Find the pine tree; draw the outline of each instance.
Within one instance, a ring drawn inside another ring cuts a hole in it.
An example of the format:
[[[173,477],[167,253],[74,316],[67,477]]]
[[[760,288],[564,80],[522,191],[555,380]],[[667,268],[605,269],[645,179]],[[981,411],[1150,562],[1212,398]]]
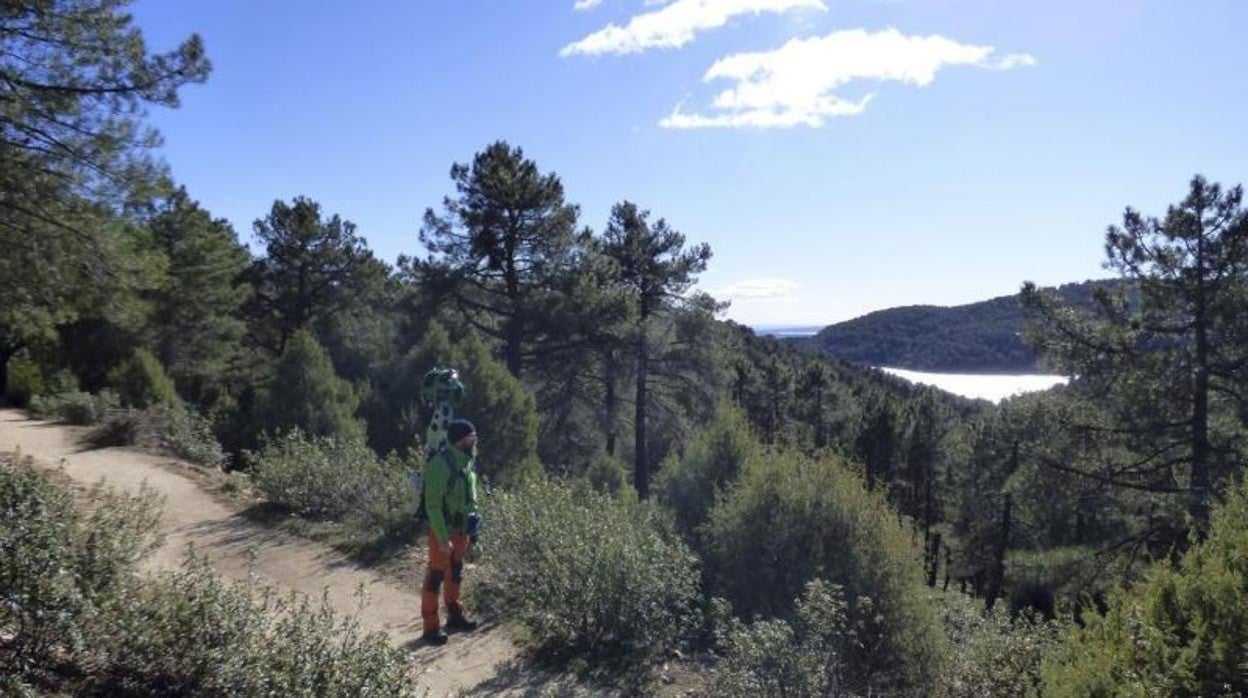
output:
[[[813,426],[814,437],[813,444],[815,448],[820,449],[828,445],[829,440],[827,415],[831,398],[832,376],[823,361],[812,361],[802,373],[797,390],[799,395],[807,401],[807,419]]]
[[[257,418],[261,429],[275,435],[296,427],[308,434],[347,439],[364,438],[363,424],[354,416],[361,399],[353,386],[336,374],[328,354],[311,333],[305,330],[297,330],[290,337],[285,350],[275,364],[272,377],[258,407]]]
[[[383,283],[389,272],[385,264],[374,258],[364,239],[357,234],[355,225],[335,214],[326,219],[322,217],[320,204],[303,197],[297,197],[289,204],[276,200],[268,216],[254,223],[255,236],[265,245],[265,256],[253,262],[245,275],[254,287],[254,296],[247,309],[252,321],[252,339],[276,354],[281,354],[292,335],[300,329],[349,309],[371,290]]]
[[[534,387],[543,421],[541,445],[544,461],[556,468],[574,470],[591,461],[606,463],[618,454],[618,434],[625,425],[626,388],[631,378],[629,347],[636,309],[626,289],[619,283],[619,265],[601,251],[601,241],[585,230],[577,236],[572,259],[549,298],[537,328],[537,335],[551,338],[533,358],[527,369],[527,383]]]
[[[163,281],[148,297],[151,308],[148,322],[151,344],[183,395],[194,403],[203,404],[217,388],[231,358],[237,354],[245,328],[239,314],[249,290],[239,279],[249,261],[247,252],[228,223],[222,219],[215,219],[188,196],[184,188],[179,188],[147,223],[157,249],[169,263]]]
[[[534,341],[547,288],[558,285],[557,279],[570,261],[578,210],[565,202],[563,186],[557,174],[542,174],[534,161],[526,158],[522,150],[499,141],[476,154],[471,164],[454,164],[450,170],[458,196],[445,198],[441,215],[427,209],[419,240],[433,253],[426,261],[406,261],[432,294],[450,296],[462,318],[479,331],[501,342],[508,371],[520,377],[530,350],[526,345]]]
[[[619,265],[620,281],[628,291],[636,308],[635,356],[634,483],[640,497],[645,498],[649,495],[650,456],[647,440],[647,414],[649,382],[652,378],[651,358],[655,318],[685,302],[684,293],[696,280],[696,275],[705,270],[711,254],[709,246],[703,243],[685,250],[685,238],[661,219],[651,224],[650,214],[629,201],[614,206],[603,236],[602,250]]]
[[[1094,309],[1089,314],[1063,307],[1028,283],[1021,298],[1031,314],[1030,339],[1058,371],[1077,376],[1073,390],[1113,416],[1116,434],[1130,433],[1133,448],[1127,458],[1109,456],[1094,465],[1072,467],[1070,471],[1111,486],[1187,494],[1189,515],[1199,536],[1207,530],[1211,488],[1241,466],[1242,456],[1234,434],[1214,428],[1218,415],[1241,414],[1248,399],[1243,380],[1248,344],[1242,319],[1248,274],[1248,215],[1242,207],[1242,188],[1224,189],[1198,176],[1192,180],[1188,196],[1158,220],[1127,208],[1121,227],[1111,226],[1106,237],[1107,266],[1132,283],[1137,291],[1134,301],[1123,292],[1098,292]]]
[[[138,349],[128,360],[120,365],[110,374],[110,381],[117,391],[124,406],[142,409],[159,403],[178,404],[178,398],[173,381],[167,374],[160,362],[155,356],[145,349]]]
[[[151,54],[120,0],[48,0],[39,2],[4,3],[0,12],[0,183],[0,327],[0,391],[4,388],[5,365],[22,348],[54,339],[53,327],[79,315],[94,286],[106,297],[124,274],[126,231],[117,225],[115,213],[161,189],[164,169],[149,155],[159,136],[142,124],[146,104],[177,107],[180,87],[205,80],[210,68],[199,37],[193,35],[168,54]]]

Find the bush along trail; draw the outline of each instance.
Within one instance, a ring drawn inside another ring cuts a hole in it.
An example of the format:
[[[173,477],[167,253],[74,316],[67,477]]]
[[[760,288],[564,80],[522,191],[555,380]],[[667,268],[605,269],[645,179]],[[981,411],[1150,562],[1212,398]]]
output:
[[[317,600],[323,595],[329,606],[343,616],[357,616],[361,631],[383,631],[394,645],[411,651],[417,688],[436,696],[469,692],[476,686],[495,678],[500,668],[518,655],[516,649],[502,628],[483,628],[472,634],[457,636],[454,642],[443,648],[426,648],[420,641],[420,588],[403,588],[373,571],[362,568],[326,546],[262,527],[239,514],[236,507],[210,493],[193,478],[194,467],[121,447],[87,450],[80,444],[86,430],[29,419],[18,410],[0,409],[0,453],[18,451],[45,469],[58,468],[75,485],[85,489],[101,482],[119,492],[137,494],[145,486],[165,500],[159,525],[164,541],[143,564],[150,573],[177,571],[183,566],[189,545],[222,577],[268,586],[280,593],[295,591]]]

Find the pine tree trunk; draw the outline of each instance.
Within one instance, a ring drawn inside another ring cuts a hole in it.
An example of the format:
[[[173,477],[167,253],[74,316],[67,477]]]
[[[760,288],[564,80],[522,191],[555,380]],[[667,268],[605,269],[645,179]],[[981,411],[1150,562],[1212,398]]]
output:
[[[933,522],[934,513],[933,488],[933,475],[931,465],[931,460],[929,454],[923,454],[927,461],[921,466],[920,471],[923,475],[924,483],[923,528],[924,539],[925,543],[930,539]],[[937,534],[937,541],[939,541],[939,534]]]
[[[1197,277],[1196,305],[1194,315],[1195,337],[1195,353],[1192,428],[1192,461],[1190,475],[1191,498],[1189,509],[1199,540],[1204,540],[1208,532],[1209,512],[1208,496],[1210,483],[1208,459],[1210,450],[1208,436],[1209,360],[1208,322],[1204,283],[1205,268],[1204,253],[1204,234],[1202,229],[1197,241],[1196,273]]]
[[[23,347],[23,342],[10,339],[0,342],[0,402],[7,401],[8,383],[8,366],[10,361]]]
[[[507,297],[511,314],[506,323],[504,352],[506,365],[510,373],[517,378],[521,378],[522,366],[522,347],[524,328],[524,306],[521,294],[519,276],[516,266],[516,245],[515,240],[518,233],[513,231],[508,237],[505,245],[506,259],[504,271]]]
[[[1012,497],[1010,493],[1005,493],[1002,515],[1000,538],[997,545],[991,582],[987,591],[986,602],[986,610],[992,611],[999,596],[1004,582],[1005,566],[1005,558],[1008,546]]]
[[[518,308],[516,314],[506,320],[504,348],[504,359],[508,370],[515,378],[520,378],[522,369],[522,355],[523,327]]]
[[[939,555],[941,548],[941,533],[935,533],[932,538],[932,544],[928,547],[930,560],[927,577],[927,585],[932,588],[936,586],[939,564]],[[946,580],[948,578],[946,572]]]
[[[816,448],[822,448],[827,445],[826,430],[824,415],[822,385],[817,385],[815,395],[815,406],[816,410],[815,419],[816,424],[815,437],[815,444]]]
[[[874,464],[876,459],[873,457],[874,453],[869,453],[865,463],[865,467],[866,483],[868,491],[875,491],[875,487],[876,483],[875,478],[875,468]]]
[[[0,352],[0,402],[6,401],[7,391],[7,371],[8,363],[13,354],[8,352]]]
[[[649,495],[649,471],[647,459],[646,420],[648,359],[648,343],[646,335],[646,321],[643,313],[637,348],[637,370],[635,416],[635,455],[634,482],[639,498],[646,499]]]
[[[608,352],[605,358],[605,397],[604,401],[605,419],[604,429],[606,437],[606,443],[605,450],[607,455],[613,457],[616,449],[616,432],[618,401],[616,390],[617,370],[614,352]]]
[[[771,388],[771,417],[769,421],[769,427],[767,435],[767,443],[773,446],[776,442],[776,438],[779,428],[779,390],[774,379]]]

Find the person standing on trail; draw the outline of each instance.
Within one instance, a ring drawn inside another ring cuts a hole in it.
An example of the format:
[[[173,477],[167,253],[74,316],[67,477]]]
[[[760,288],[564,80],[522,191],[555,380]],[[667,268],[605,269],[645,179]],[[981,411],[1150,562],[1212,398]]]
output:
[[[469,547],[475,540],[480,518],[478,506],[475,467],[477,436],[473,423],[465,419],[454,419],[447,427],[447,447],[433,454],[424,465],[424,504],[428,521],[428,565],[422,595],[422,616],[425,641],[435,645],[443,645],[449,640],[439,620],[439,593],[445,602],[448,619],[444,629],[454,631],[472,631],[478,624],[468,619],[460,596],[464,559]]]

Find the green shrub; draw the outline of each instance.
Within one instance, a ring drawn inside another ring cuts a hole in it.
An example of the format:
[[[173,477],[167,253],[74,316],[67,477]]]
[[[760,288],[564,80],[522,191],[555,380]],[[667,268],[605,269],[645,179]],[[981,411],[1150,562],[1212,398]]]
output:
[[[495,492],[489,499],[481,548],[483,569],[480,595],[528,627],[538,652],[549,657],[575,657],[638,662],[673,648],[693,629],[698,595],[697,561],[652,506],[624,502],[592,491],[585,483],[570,484],[534,480],[512,491]]]
[[[297,428],[305,434],[351,440],[362,438],[365,433],[363,423],[354,416],[361,397],[351,384],[337,375],[328,354],[311,333],[301,329],[290,338],[283,353],[274,366],[272,380],[262,395],[256,410],[256,417],[262,431],[275,435]]]
[[[145,349],[136,349],[133,355],[109,374],[109,382],[117,391],[124,406],[141,409],[160,403],[175,403],[179,401],[172,379],[167,375],[159,360]]]
[[[10,698],[38,698],[41,694],[34,687],[26,683],[16,674],[5,673],[0,675],[0,694]]]
[[[32,398],[46,392],[42,373],[38,365],[24,358],[13,358],[8,361],[7,368],[7,383],[4,397],[8,399],[13,405],[20,408],[28,405]]]
[[[994,613],[985,614],[980,602],[960,594],[942,594],[938,606],[943,626],[952,646],[951,656],[940,673],[931,694],[953,698],[1012,697],[1022,698],[1036,695],[1041,686],[1041,666],[1046,655],[1058,645],[1063,626],[1060,622],[1045,620],[1032,612],[1024,612],[1012,618],[998,608]]]
[[[13,635],[12,644],[18,664],[45,662],[59,645],[75,650],[83,645],[82,619],[90,606],[75,576],[77,555],[75,536],[77,520],[72,498],[64,489],[53,487],[32,465],[5,463],[0,466],[0,593],[4,594],[0,608],[0,628]]]
[[[631,501],[637,501],[636,491],[631,484],[631,467],[620,459],[609,456],[604,453],[599,453],[589,464],[584,473],[584,478],[596,492]]]
[[[250,476],[245,473],[238,471],[230,471],[225,476],[221,484],[221,492],[230,496],[242,496],[250,493],[252,489]]]
[[[46,385],[45,394],[53,395],[65,393],[77,392],[80,390],[79,383],[75,375],[69,369],[60,369],[51,374],[46,381]]]
[[[1208,539],[1189,548],[1177,563],[1157,562],[1138,585],[1111,590],[1105,615],[1088,610],[1083,617],[1084,626],[1070,630],[1063,646],[1046,659],[1043,670],[1046,695],[1065,696],[1163,695],[1168,696],[1248,695],[1248,566],[1248,484],[1235,485],[1225,503],[1215,509]]]
[[[224,468],[227,463],[227,457],[217,440],[211,422],[196,411],[179,403],[157,405],[149,409],[156,417],[161,448],[164,452],[192,463],[211,467]]]
[[[760,620],[748,625],[732,617],[726,603],[719,599],[716,608],[719,624],[715,638],[723,653],[715,670],[710,693],[717,696],[749,698],[756,696],[840,696],[862,694],[866,686],[854,684],[848,661],[863,650],[861,629],[852,626],[843,589],[815,579],[808,584],[802,597],[797,601],[795,617],[791,623],[780,619]]]
[[[255,486],[270,501],[308,518],[326,520],[361,519],[370,525],[386,528],[388,522],[415,513],[416,495],[409,481],[414,464],[405,463],[394,457],[379,459],[361,439],[349,440],[307,435],[296,429],[281,436],[268,439],[257,453],[249,455],[249,469]]]
[[[51,483],[46,475],[28,462],[16,462],[7,457],[0,461],[0,631],[12,635],[10,646],[23,669],[46,663],[66,652],[76,653],[88,647],[89,623],[130,576],[137,561],[158,542],[152,534],[160,511],[154,494],[145,490],[137,496],[118,495],[95,488],[89,497],[95,502],[88,516],[78,514],[70,491]]]
[[[255,596],[245,584],[221,582],[202,560],[191,559],[182,570],[153,579],[139,576],[137,563],[157,542],[152,535],[160,512],[151,492],[134,497],[93,489],[89,515],[76,512],[72,495],[31,465],[0,460],[0,629],[8,674],[0,682],[4,691],[23,691],[30,676],[61,672],[85,695],[414,696],[406,654],[390,646],[382,633],[364,635],[355,621],[337,616],[323,601],[318,607],[302,596],[280,597],[268,589]]]
[[[318,607],[301,595],[279,596],[269,589],[256,598],[244,584],[222,582],[202,560],[191,560],[179,571],[165,575],[119,599],[104,623],[100,623],[102,664],[108,669],[95,681],[100,692],[136,695],[247,696],[414,696],[405,653],[390,646],[383,633],[364,634],[355,621],[338,617],[324,600]]]
[[[718,407],[714,419],[691,438],[680,456],[673,455],[666,460],[657,478],[656,488],[662,501],[672,510],[682,531],[690,534],[705,521],[718,493],[740,473],[747,462],[765,457],[764,450],[754,435],[747,418],[740,410],[725,402]]]
[[[225,467],[227,458],[214,436],[211,424],[196,412],[180,403],[161,403],[143,410],[130,409],[112,411],[85,439],[94,448],[132,446],[182,459],[192,463],[213,467]]]
[[[156,442],[155,429],[146,410],[122,409],[111,412],[88,432],[83,441],[92,448],[101,448],[135,446],[142,447],[154,447]]]
[[[1090,594],[1098,595],[1108,591],[1108,579],[1117,575],[1105,575],[1106,558],[1093,549],[1085,546],[1071,546],[1042,550],[1011,550],[1006,559],[1005,584],[1004,596],[1012,612],[1031,607],[1049,617],[1054,617],[1060,612],[1069,612],[1080,598]]]
[[[58,419],[72,425],[89,426],[101,422],[111,410],[118,409],[119,399],[115,392],[104,390],[96,395],[83,392],[74,392],[49,396],[37,396],[31,400],[29,411],[38,417]]]
[[[792,602],[810,581],[819,578],[844,589],[849,624],[862,630],[862,650],[850,653],[851,684],[869,683],[875,691],[930,685],[946,648],[922,581],[921,555],[881,493],[870,493],[849,466],[833,455],[814,459],[798,455],[778,455],[751,463],[717,501],[701,534],[708,581],[714,594],[726,596],[740,616],[788,616],[793,610]]]

